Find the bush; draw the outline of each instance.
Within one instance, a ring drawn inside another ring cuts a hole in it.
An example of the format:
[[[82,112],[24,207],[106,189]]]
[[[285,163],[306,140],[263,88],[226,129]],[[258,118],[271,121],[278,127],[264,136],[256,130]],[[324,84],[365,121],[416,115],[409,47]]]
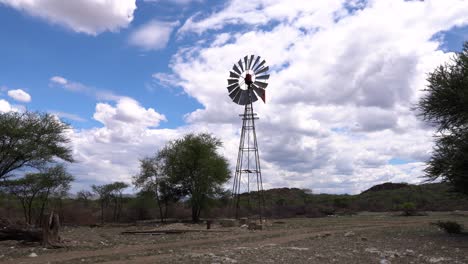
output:
[[[462,232],[463,228],[464,227],[460,224],[456,222],[452,221],[439,221],[435,223],[430,223],[437,226],[441,229],[450,234],[459,234]]]
[[[400,207],[403,212],[403,215],[406,216],[412,216],[416,214],[416,207],[414,203],[412,202],[404,202]]]

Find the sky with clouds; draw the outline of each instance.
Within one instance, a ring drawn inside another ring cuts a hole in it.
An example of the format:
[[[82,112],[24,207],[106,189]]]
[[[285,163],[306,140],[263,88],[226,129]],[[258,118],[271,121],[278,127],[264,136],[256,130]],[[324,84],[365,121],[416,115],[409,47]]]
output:
[[[131,182],[131,178],[138,170],[138,159],[154,153],[170,140],[191,132],[208,132],[222,139],[224,145],[221,151],[235,167],[241,124],[239,117],[244,108],[231,102],[226,89],[229,72],[235,62],[246,55],[256,54],[267,60],[271,75],[266,94],[266,104],[258,100],[253,106],[260,118],[256,124],[264,184],[265,188],[284,187],[310,188],[317,193],[357,193],[374,185],[388,181],[416,183],[422,182],[422,169],[431,152],[433,129],[419,120],[412,108],[424,92],[427,74],[437,66],[449,60],[468,38],[468,1],[458,0],[405,1],[401,0],[321,0],[313,1],[291,0],[212,1],[208,0],[0,0],[0,111],[39,111],[53,113],[73,127],[68,133],[72,140],[73,154],[77,162],[67,167],[77,179],[73,186],[74,191],[87,188],[91,185],[119,181]]]

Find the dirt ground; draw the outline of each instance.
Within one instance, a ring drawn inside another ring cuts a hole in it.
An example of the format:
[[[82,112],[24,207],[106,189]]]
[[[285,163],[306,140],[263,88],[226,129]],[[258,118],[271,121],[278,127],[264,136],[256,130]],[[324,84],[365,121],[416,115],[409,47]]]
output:
[[[449,220],[458,221],[468,228],[468,212],[453,212],[451,213],[430,213],[425,216],[404,217],[381,213],[364,213],[352,216],[317,218],[306,218],[271,220],[265,230],[252,231],[241,227],[227,228],[214,225],[211,232],[190,232],[179,234],[151,235],[133,234],[120,234],[126,230],[153,229],[202,229],[206,226],[198,225],[174,224],[162,227],[136,226],[104,227],[93,228],[89,227],[63,227],[62,236],[65,247],[58,249],[46,249],[37,244],[26,244],[13,241],[0,241],[0,263],[183,263],[362,263],[468,263],[468,235],[448,235],[429,224],[438,220]]]

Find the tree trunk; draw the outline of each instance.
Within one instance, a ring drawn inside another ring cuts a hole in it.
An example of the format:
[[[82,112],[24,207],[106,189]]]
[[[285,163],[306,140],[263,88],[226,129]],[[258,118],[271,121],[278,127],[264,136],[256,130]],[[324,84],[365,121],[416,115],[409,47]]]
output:
[[[105,202],[101,201],[101,225],[105,224],[104,223],[104,203]]]
[[[42,222],[44,218],[44,211],[47,204],[49,194],[50,190],[48,189],[46,193],[45,197],[42,202],[39,219],[40,219],[40,223],[39,223],[42,227],[43,222]]]
[[[46,247],[60,247],[60,240],[59,231],[60,225],[59,218],[58,214],[52,212],[51,214],[45,215],[42,221],[42,245]]]
[[[196,205],[192,205],[192,222],[194,223],[198,223],[199,221],[199,213],[198,215],[199,210],[197,206]]]
[[[164,223],[164,219],[162,207],[161,203],[161,199],[159,197],[159,193],[158,195],[157,191],[155,191],[155,194],[157,202],[160,215],[160,219],[161,223]]]

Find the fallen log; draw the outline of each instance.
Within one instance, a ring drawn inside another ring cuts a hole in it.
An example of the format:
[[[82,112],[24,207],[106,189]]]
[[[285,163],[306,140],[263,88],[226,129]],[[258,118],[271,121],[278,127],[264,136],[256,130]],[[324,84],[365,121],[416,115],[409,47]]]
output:
[[[0,230],[0,241],[9,240],[13,240],[31,242],[38,242],[42,241],[43,233],[42,235],[42,230],[38,229],[23,229],[9,228],[5,228]]]
[[[218,230],[208,229],[210,230],[202,229],[187,229],[189,230],[181,229],[171,229],[169,230],[149,230],[129,231],[124,231],[120,233],[123,234],[130,234],[149,235],[154,235],[173,234],[179,234],[191,232],[231,232],[228,230]]]
[[[0,241],[9,240],[21,241],[30,242],[41,242],[44,247],[54,248],[63,247],[60,243],[59,228],[60,228],[59,217],[58,215],[52,212],[52,213],[44,216],[41,229],[23,229],[11,227],[5,227],[0,230]]]

